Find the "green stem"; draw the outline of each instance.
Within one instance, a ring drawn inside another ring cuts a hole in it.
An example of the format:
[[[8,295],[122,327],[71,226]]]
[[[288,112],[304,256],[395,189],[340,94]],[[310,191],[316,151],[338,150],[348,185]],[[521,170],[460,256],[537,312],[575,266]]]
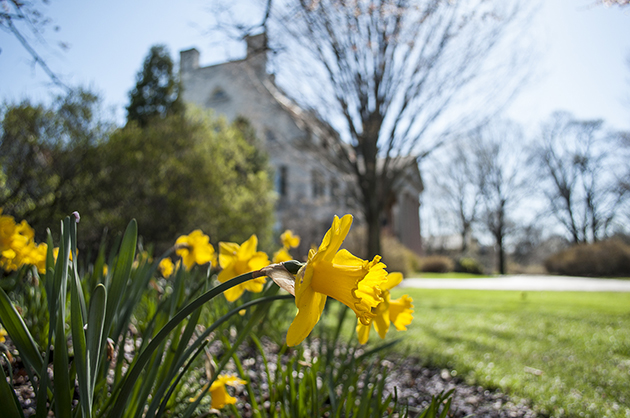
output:
[[[139,356],[136,362],[128,373],[124,383],[119,391],[119,395],[113,408],[109,415],[111,417],[122,417],[126,403],[134,385],[154,352],[158,348],[161,343],[170,333],[174,329],[193,312],[218,295],[235,286],[253,279],[253,273],[257,273],[257,271],[243,274],[217,286],[199,297],[180,310],[158,333]]]
[[[242,310],[258,304],[269,302],[277,300],[290,299],[294,297],[291,295],[276,295],[254,300],[246,303],[238,307],[233,309],[214,322],[211,326],[204,331],[187,350],[184,354],[183,359],[187,358],[194,352],[193,356],[197,355],[198,346],[202,344],[207,336],[228,319]],[[163,413],[166,407],[166,403],[172,394],[172,392],[183,375],[183,371],[171,386],[166,396],[165,396],[159,409],[155,416],[160,417]],[[181,367],[181,363],[178,363],[177,368]],[[184,368],[187,369],[188,365]]]

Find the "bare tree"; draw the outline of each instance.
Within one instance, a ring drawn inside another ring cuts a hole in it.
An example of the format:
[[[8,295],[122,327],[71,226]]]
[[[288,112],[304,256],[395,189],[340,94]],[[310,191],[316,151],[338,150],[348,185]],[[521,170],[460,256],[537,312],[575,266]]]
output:
[[[467,141],[469,139],[463,137],[451,144],[444,151],[448,155],[446,159],[438,163],[432,171],[434,176],[433,182],[437,190],[437,196],[441,210],[449,214],[454,218],[456,227],[461,237],[461,252],[466,253],[471,236],[473,224],[477,222],[481,200],[481,195],[478,182],[479,174],[475,173],[478,168],[474,161],[473,149]]]
[[[621,7],[630,5],[630,0],[598,0],[597,3],[610,7],[615,5]]]
[[[2,9],[0,9],[0,28],[11,34],[22,46],[29,54],[33,61],[34,65],[38,65],[48,76],[54,84],[65,89],[68,93],[71,89],[65,85],[59,77],[47,64],[35,45],[48,47],[48,43],[44,35],[45,29],[51,24],[51,20],[45,14],[42,10],[42,4],[32,0],[8,0],[2,2]],[[59,46],[63,49],[67,48],[66,43],[60,42]],[[57,25],[53,29],[58,30]],[[43,4],[49,3],[44,0]]]
[[[380,229],[387,197],[393,185],[408,167],[400,162],[412,154],[421,160],[442,144],[454,133],[491,114],[505,103],[523,80],[519,59],[527,59],[513,43],[503,49],[502,40],[518,41],[526,38],[508,30],[520,24],[522,1],[486,1],[458,2],[438,0],[413,1],[409,0],[291,0],[279,2],[265,0],[260,8],[263,12],[262,25],[268,35],[271,49],[276,53],[274,63],[278,84],[301,106],[325,121],[337,135],[329,135],[328,149],[335,149],[335,159],[354,174],[361,197],[362,211],[368,227],[368,254],[380,253]],[[234,24],[230,27],[239,31],[261,30],[256,25]],[[500,50],[502,59],[491,60],[493,53]]]
[[[506,273],[506,239],[516,231],[514,219],[514,211],[524,195],[526,180],[521,149],[524,139],[520,126],[512,122],[506,121],[498,121],[489,124],[475,131],[471,136],[477,176],[475,180],[480,191],[482,203],[482,213],[480,217],[480,222],[494,238],[497,255],[497,269],[501,275]]]
[[[544,195],[547,201],[550,213],[558,220],[570,236],[574,243],[597,241],[605,237],[625,196],[625,192],[619,186],[615,173],[618,167],[615,163],[610,137],[603,131],[603,120],[587,121],[575,120],[571,114],[564,112],[555,112],[549,121],[543,125],[539,141],[532,151],[532,161],[537,165]]]

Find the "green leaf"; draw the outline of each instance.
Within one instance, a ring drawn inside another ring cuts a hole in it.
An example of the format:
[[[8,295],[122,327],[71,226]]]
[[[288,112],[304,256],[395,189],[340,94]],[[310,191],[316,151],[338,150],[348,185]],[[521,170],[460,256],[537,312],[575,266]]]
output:
[[[91,295],[88,316],[88,327],[86,335],[86,345],[88,368],[90,379],[90,393],[93,395],[97,377],[100,360],[101,351],[103,346],[103,331],[105,316],[107,293],[104,285],[98,283]]]
[[[8,418],[24,418],[22,410],[16,395],[12,387],[7,381],[2,364],[0,362],[0,403],[2,410],[2,416]],[[6,359],[6,357],[2,356]]]
[[[50,380],[48,371],[48,367],[50,356],[50,345],[46,351],[44,364],[40,373],[40,377],[39,386],[37,391],[36,402],[36,409],[35,418],[44,418],[48,416],[48,411],[47,404],[49,399],[49,395],[51,395],[50,397],[52,400],[52,393],[49,388]]]
[[[69,230],[70,218],[66,217],[63,222],[61,239],[61,243],[55,268],[55,277],[54,298],[56,302],[55,316],[56,316],[54,333],[55,337],[53,363],[55,408],[56,416],[61,417],[70,417],[72,413],[71,401],[74,390],[74,385],[71,386],[68,356],[68,350],[65,332],[65,307],[68,273],[70,242]],[[53,312],[51,312],[51,319]]]
[[[54,378],[55,415],[59,417],[70,417],[72,411],[71,404],[72,394],[74,390],[73,386],[71,387],[66,337],[63,331],[64,329],[63,315],[57,315],[57,321],[54,346],[53,366]]]
[[[152,401],[147,411],[146,416],[150,417],[154,415],[159,405],[160,400],[168,388],[168,384],[176,375],[180,365],[180,360],[192,337],[201,314],[201,309],[198,309],[192,314],[180,339],[178,344],[176,353],[175,353],[166,377],[158,389],[153,395]]]
[[[78,257],[77,246],[77,224],[73,216],[70,220],[69,226],[70,242],[71,243],[70,252],[72,260],[72,270],[74,279],[78,284],[79,288],[78,296],[78,300],[81,310],[82,318],[84,322],[87,318],[87,314],[88,315],[85,298],[81,286],[81,282],[78,275],[78,270],[77,261]]]
[[[218,319],[199,336],[190,346],[180,359],[180,365],[194,354],[198,348],[215,329],[231,317],[239,312],[252,306],[277,300],[293,299],[293,295],[275,295],[253,300],[233,309]],[[161,406],[155,417],[160,417],[164,412],[168,399],[171,395],[177,382],[176,380],[163,401]],[[253,316],[249,321],[245,328],[241,330],[241,334],[238,339],[247,335],[250,330],[256,322]],[[189,407],[190,413],[194,412],[194,409],[202,399],[199,399]],[[227,361],[218,365],[215,373],[219,373]],[[229,359],[231,355],[229,352],[225,354],[225,359]],[[234,351],[240,343],[237,341],[233,347]],[[212,380],[209,384],[211,386]]]
[[[137,222],[133,218],[128,225],[124,235],[122,241],[118,254],[111,284],[108,291],[107,307],[106,312],[104,328],[104,337],[108,336],[112,324],[118,312],[118,306],[125,290],[130,274],[135,255],[137,240]]]
[[[8,334],[18,350],[24,362],[38,374],[43,366],[43,361],[38,348],[26,325],[7,295],[0,286],[0,319]]]
[[[81,307],[80,296],[83,293],[77,276],[71,283],[71,328],[74,353],[74,363],[76,366],[79,394],[84,416],[87,418],[91,417],[92,403],[92,394],[90,391],[90,373],[87,355],[86,340],[84,329],[83,312]]]
[[[133,366],[127,373],[123,384],[117,396],[116,403],[108,416],[119,418],[125,409],[128,398],[143,369],[149,361],[163,340],[167,338],[171,331],[175,328],[191,314],[213,298],[221,294],[226,290],[231,288],[239,284],[252,279],[252,273],[246,273],[219,285],[200,296],[183,308],[163,327],[160,330],[137,358],[137,360]]]

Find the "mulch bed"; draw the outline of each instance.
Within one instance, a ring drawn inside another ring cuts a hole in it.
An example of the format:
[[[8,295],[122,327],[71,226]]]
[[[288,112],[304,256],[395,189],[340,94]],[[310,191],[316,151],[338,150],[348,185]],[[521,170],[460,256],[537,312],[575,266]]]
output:
[[[393,393],[395,387],[397,392],[399,401],[409,406],[411,417],[416,416],[418,411],[424,410],[431,400],[432,396],[454,389],[449,417],[458,418],[486,417],[491,418],[531,418],[539,416],[525,401],[515,402],[508,395],[496,390],[490,390],[480,386],[467,385],[461,378],[451,376],[449,370],[426,367],[417,359],[412,357],[406,357],[397,359],[383,360],[382,364],[387,366],[391,370],[386,379],[386,390]],[[34,414],[34,395],[19,357],[13,357],[14,388],[22,405],[26,417]],[[256,375],[259,371],[252,370],[262,366],[262,360],[254,350],[245,348],[242,352],[244,364],[250,364],[252,377]],[[264,351],[268,351],[267,358],[270,363],[275,361],[278,350],[277,346],[267,343]],[[243,403],[247,404],[246,394],[242,388],[234,395],[243,399]],[[15,353],[15,349],[8,340],[5,344],[11,352]]]

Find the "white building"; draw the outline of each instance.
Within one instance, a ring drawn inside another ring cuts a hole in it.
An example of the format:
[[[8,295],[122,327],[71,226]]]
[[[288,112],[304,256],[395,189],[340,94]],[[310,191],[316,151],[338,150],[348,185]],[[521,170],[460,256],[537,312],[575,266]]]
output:
[[[291,229],[300,235],[305,246],[313,242],[318,242],[329,227],[333,216],[351,213],[355,216],[355,224],[361,223],[361,214],[352,175],[335,164],[334,154],[330,148],[334,142],[329,139],[334,134],[330,127],[296,105],[277,88],[271,75],[266,72],[266,37],[262,34],[247,38],[247,55],[244,59],[206,67],[199,67],[199,52],[195,49],[180,51],[180,75],[183,91],[183,101],[205,108],[211,108],[231,121],[240,115],[248,119],[267,150],[271,163],[275,170],[275,186],[278,196],[276,217],[278,230]],[[384,230],[394,233],[406,246],[420,252],[419,196],[423,188],[417,164],[410,164],[409,175],[398,187],[395,194],[388,198],[388,210],[383,222]]]

